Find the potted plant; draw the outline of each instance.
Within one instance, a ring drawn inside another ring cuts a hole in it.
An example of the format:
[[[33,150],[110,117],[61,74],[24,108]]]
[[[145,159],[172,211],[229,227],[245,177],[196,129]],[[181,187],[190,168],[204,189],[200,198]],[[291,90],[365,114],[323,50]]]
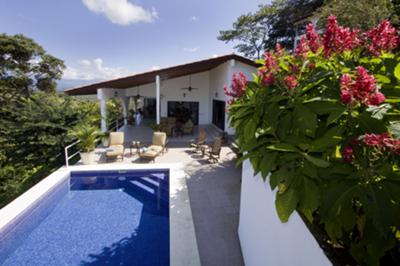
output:
[[[108,147],[109,145],[109,138],[110,132],[107,131],[107,132],[102,133],[101,136],[102,144],[104,147]]]
[[[103,134],[100,130],[95,127],[88,125],[78,125],[70,134],[71,136],[76,138],[81,141],[78,144],[78,145],[80,149],[80,154],[82,161],[82,163],[86,165],[91,164],[94,162],[94,154],[93,152],[95,149],[97,138],[102,136]]]

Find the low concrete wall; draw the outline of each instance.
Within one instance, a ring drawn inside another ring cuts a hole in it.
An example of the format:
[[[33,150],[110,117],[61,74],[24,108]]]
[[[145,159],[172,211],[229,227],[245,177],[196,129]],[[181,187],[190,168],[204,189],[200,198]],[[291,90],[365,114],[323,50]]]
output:
[[[293,213],[287,223],[281,223],[275,209],[275,192],[270,189],[269,183],[263,181],[260,175],[253,176],[254,170],[248,160],[243,163],[240,213],[239,230],[238,230],[244,261],[247,266],[311,266],[316,265],[320,266],[331,265],[329,261],[310,232],[297,213]]]

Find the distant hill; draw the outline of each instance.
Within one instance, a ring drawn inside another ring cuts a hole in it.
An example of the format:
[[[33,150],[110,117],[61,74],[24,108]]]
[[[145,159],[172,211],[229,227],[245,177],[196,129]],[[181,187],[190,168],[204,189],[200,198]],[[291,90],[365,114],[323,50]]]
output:
[[[61,92],[65,90],[83,85],[94,83],[99,81],[101,80],[77,80],[61,79],[57,84],[57,91]]]

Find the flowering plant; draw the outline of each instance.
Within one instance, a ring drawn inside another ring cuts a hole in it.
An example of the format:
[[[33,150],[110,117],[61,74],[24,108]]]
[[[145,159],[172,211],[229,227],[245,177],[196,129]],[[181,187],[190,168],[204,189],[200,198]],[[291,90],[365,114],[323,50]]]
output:
[[[377,27],[365,33],[340,26],[332,15],[328,20],[324,35],[320,35],[310,23],[305,34],[292,54],[278,46],[273,52],[266,52],[253,81],[248,81],[243,74],[235,75],[230,89],[225,87],[226,95],[231,97],[229,112],[231,125],[235,130],[241,151],[247,154],[240,160],[250,159],[256,174],[260,172],[264,179],[268,179],[272,189],[277,188],[276,201],[276,210],[282,222],[286,222],[293,211],[297,210],[310,225],[321,226],[328,237],[319,239],[321,246],[349,251],[351,259],[361,264],[376,265],[392,251],[399,248],[400,238],[400,170],[399,164],[400,146],[400,59],[398,51],[400,40],[396,30],[385,20]]]

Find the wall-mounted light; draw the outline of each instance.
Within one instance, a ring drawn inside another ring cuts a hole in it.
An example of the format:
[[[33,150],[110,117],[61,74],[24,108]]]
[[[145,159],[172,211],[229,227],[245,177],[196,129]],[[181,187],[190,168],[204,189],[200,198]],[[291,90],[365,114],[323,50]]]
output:
[[[187,97],[186,96],[186,93],[183,93],[183,98]]]
[[[114,97],[118,97],[118,91],[114,91]]]
[[[218,92],[215,92],[215,97],[218,98]]]

